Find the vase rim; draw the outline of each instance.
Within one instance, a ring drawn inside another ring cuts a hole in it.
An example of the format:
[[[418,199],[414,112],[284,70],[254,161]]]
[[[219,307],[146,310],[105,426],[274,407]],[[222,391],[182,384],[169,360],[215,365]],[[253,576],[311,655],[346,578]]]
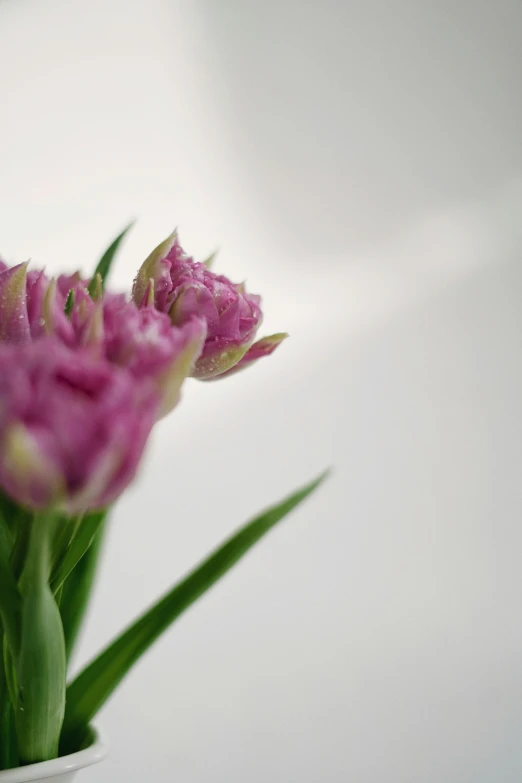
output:
[[[83,750],[52,760],[6,770],[0,772],[0,783],[28,783],[35,781],[43,780],[79,770],[97,763],[105,759],[108,753],[108,747],[99,729],[95,726],[90,726],[93,740],[91,745]]]

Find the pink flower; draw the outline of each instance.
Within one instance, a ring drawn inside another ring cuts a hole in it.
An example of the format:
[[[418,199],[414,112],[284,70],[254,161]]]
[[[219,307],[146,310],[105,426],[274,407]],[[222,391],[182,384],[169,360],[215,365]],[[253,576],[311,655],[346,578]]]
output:
[[[170,412],[179,399],[181,386],[185,378],[193,372],[196,361],[201,353],[206,335],[206,321],[191,316],[181,327],[173,326],[168,316],[151,307],[138,309],[134,302],[127,301],[124,295],[105,292],[97,299],[92,298],[88,289],[89,281],[83,280],[79,274],[63,275],[56,280],[49,279],[43,271],[33,270],[27,273],[27,264],[0,272],[0,335],[4,335],[4,342],[20,344],[53,335],[72,349],[88,349],[94,357],[104,358],[120,367],[126,367],[137,380],[150,379],[161,393],[160,415]],[[69,314],[65,312],[67,300],[71,293],[73,298]]]
[[[114,298],[105,303],[103,310],[103,333],[102,344],[105,357],[113,364],[127,368],[136,379],[151,378],[161,393],[162,401],[160,416],[168,413],[178,402],[182,383],[193,371],[204,344],[206,333],[206,323],[202,318],[191,317],[180,327],[173,326],[168,316],[151,307],[137,308],[134,302],[119,302]]]
[[[43,271],[35,270],[27,272],[27,262],[0,271],[0,342],[21,344],[51,333],[59,333],[66,342],[72,340],[72,329],[64,312],[65,300],[56,289],[56,283],[48,278]]]
[[[202,353],[195,365],[193,376],[200,379],[211,379],[228,371],[240,361],[251,346],[262,319],[259,296],[248,294],[242,284],[234,284],[228,278],[212,273],[204,263],[197,263],[183,252],[175,232],[152,253],[139,270],[133,289],[133,299],[140,306],[154,302],[157,309],[168,314],[174,325],[181,326],[194,316],[202,317],[207,325],[207,335]]]
[[[139,382],[125,369],[116,366],[105,359],[95,358],[85,349],[70,350],[56,335],[20,346],[0,345],[0,485],[17,502],[31,508],[59,507],[71,515],[105,506],[114,501],[134,476],[161,401],[157,388],[148,381]]]

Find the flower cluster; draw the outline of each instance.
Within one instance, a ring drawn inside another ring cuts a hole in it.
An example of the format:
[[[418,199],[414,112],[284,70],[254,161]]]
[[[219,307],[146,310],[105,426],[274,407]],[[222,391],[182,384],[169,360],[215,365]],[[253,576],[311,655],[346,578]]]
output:
[[[79,273],[51,279],[43,271],[29,270],[27,263],[9,267],[0,261],[0,488],[16,502],[34,509],[57,508],[73,515],[113,503],[134,476],[153,424],[177,404],[184,379],[190,376],[207,381],[226,376],[271,353],[286,335],[280,334],[254,341],[262,319],[260,297],[246,293],[244,285],[235,284],[184,254],[175,233],[153,251],[137,273],[131,298],[105,291],[100,275],[86,281]]]

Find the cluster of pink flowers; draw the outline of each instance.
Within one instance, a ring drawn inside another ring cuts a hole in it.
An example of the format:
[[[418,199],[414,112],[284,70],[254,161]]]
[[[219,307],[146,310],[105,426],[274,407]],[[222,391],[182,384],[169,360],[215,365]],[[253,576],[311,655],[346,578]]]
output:
[[[28,271],[27,264],[9,267],[0,262],[0,487],[19,504],[36,509],[54,507],[74,515],[112,503],[134,476],[153,424],[177,404],[184,379],[190,376],[207,381],[226,376],[273,352],[286,335],[278,334],[253,342],[262,319],[260,299],[186,255],[174,233],[151,254],[139,271],[130,297],[105,291],[100,277],[87,281],[78,274],[51,279],[42,271]]]

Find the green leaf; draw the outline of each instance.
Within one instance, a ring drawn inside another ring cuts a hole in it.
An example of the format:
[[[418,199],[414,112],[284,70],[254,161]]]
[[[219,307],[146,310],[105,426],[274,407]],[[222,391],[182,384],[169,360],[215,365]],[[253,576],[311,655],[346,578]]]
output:
[[[52,561],[52,542],[54,537],[56,518],[45,514],[34,517],[27,559],[21,579],[21,587],[23,596],[21,641],[19,654],[14,657],[18,692],[15,710],[15,721],[20,759],[23,764],[42,762],[57,757],[65,706],[66,660],[62,623],[59,611],[48,582]]]
[[[2,660],[0,667],[0,770],[8,769],[18,765],[18,758],[16,746],[16,736],[14,722],[14,714],[11,700],[9,696],[6,674]],[[0,622],[0,649],[5,649],[5,637]]]
[[[13,540],[18,539],[20,526],[23,527],[25,522],[31,519],[31,513],[17,505],[6,495],[0,492],[0,513],[5,524],[9,531]],[[14,558],[14,553],[10,556]]]
[[[66,579],[63,586],[59,604],[64,632],[67,659],[69,663],[89,603],[100,557],[106,526],[106,520],[104,520],[99,527],[91,545],[74,569]]]
[[[128,232],[133,226],[135,221],[132,221],[116,238],[107,249],[100,260],[96,268],[88,289],[91,295],[95,292],[96,286],[96,278],[98,274],[101,276],[102,288],[104,287],[113,261],[117,251],[122,241]]]
[[[1,686],[0,691],[0,770],[6,770],[19,766],[19,761],[16,742],[16,734],[14,720],[14,712],[12,704],[7,694],[7,689]]]
[[[325,477],[326,473],[266,511],[242,528],[168,593],[86,667],[68,687],[66,713],[61,743],[61,753],[68,752],[79,746],[89,723],[133,665],[161,634],[193,603],[214,584],[263,536],[318,487]]]
[[[0,615],[5,634],[9,645],[13,653],[17,653],[20,643],[22,600],[10,560],[12,545],[10,534],[5,520],[2,513],[0,519]]]
[[[75,296],[74,289],[71,289],[68,294],[66,300],[64,309],[65,315],[69,318],[72,312],[74,306]]]
[[[22,598],[17,585],[17,562],[22,552],[21,542],[18,538],[23,534],[24,524],[27,514],[13,503],[7,496],[0,494],[0,615],[2,619],[0,626],[0,769],[9,769],[19,765],[14,716],[13,700],[15,696],[15,679],[12,660],[11,649],[18,651],[21,635]],[[5,628],[10,629],[6,635]]]
[[[15,580],[18,582],[21,576],[25,562],[27,557],[31,527],[31,516],[27,513],[23,512],[18,515],[16,522],[16,537],[10,559]]]
[[[3,660],[5,681],[7,688],[7,694],[13,706],[15,706],[17,702],[17,695],[18,689],[16,675],[13,658],[5,636],[4,634],[3,647]]]
[[[81,559],[85,554],[91,545],[105,517],[107,512],[104,510],[87,514],[84,518],[79,521],[75,530],[73,538],[61,559],[52,577],[51,586],[53,593],[56,593]]]
[[[61,602],[61,598],[63,591],[63,582],[58,589],[54,594],[54,597],[57,605],[59,609],[60,607]]]
[[[76,515],[71,517],[67,516],[57,516],[55,528],[55,534],[52,543],[51,557],[52,559],[52,569],[51,574],[54,574],[65,557],[68,550],[77,532],[82,520],[82,515]]]

